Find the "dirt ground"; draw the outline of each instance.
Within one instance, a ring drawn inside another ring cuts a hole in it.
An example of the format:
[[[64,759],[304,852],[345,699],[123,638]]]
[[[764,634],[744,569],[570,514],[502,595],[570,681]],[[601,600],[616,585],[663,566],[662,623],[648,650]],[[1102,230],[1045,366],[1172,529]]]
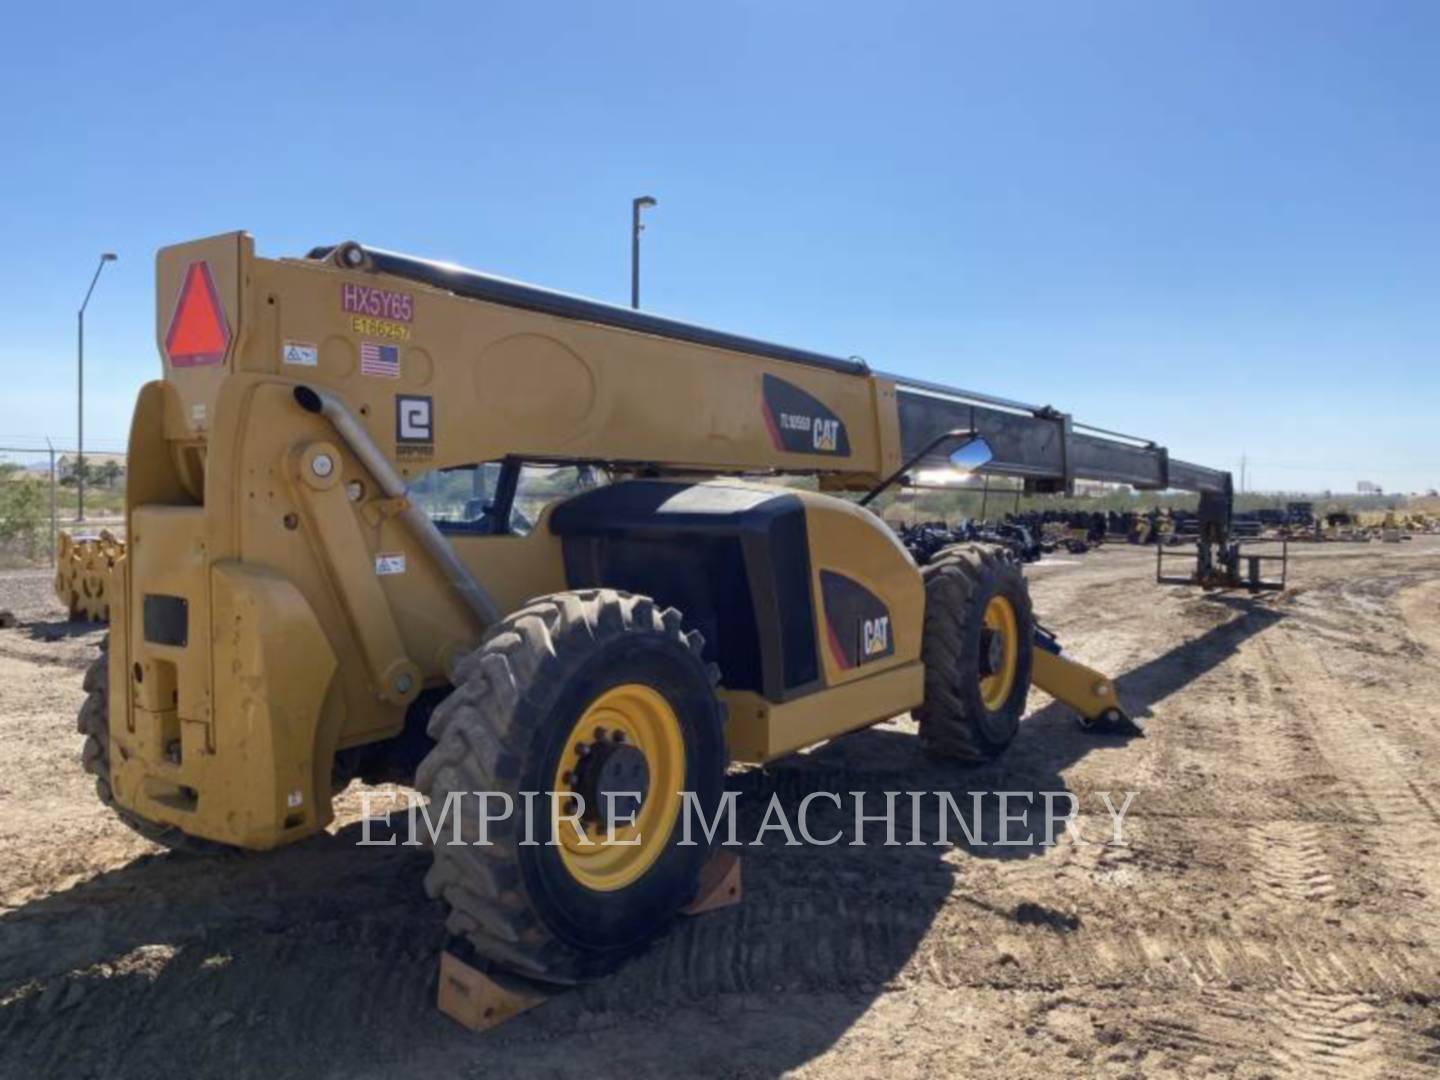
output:
[[[116,1076],[757,1076],[1434,1076],[1440,1073],[1440,538],[1405,543],[1296,548],[1289,593],[1260,601],[1153,585],[1152,555],[1123,547],[1030,568],[1037,610],[1076,657],[1117,676],[1123,699],[1148,720],[1147,738],[1085,735],[1038,691],[1014,748],[996,765],[969,771],[928,762],[902,720],[760,770],[735,772],[746,836],[774,791],[791,810],[808,791],[948,790],[965,807],[970,791],[1073,792],[1085,816],[1052,847],[833,846],[747,849],[743,905],[680,923],[613,979],[565,994],[490,1034],[468,1034],[433,1008],[443,915],[423,894],[424,849],[357,847],[358,797],[352,788],[333,833],[271,855],[199,860],[159,852],[107,816],[80,768],[74,717],[100,632],[64,625],[43,573],[0,576],[0,602],[22,618],[0,641],[0,1076]],[[1100,792],[1133,793],[1122,846],[1110,843]],[[850,814],[816,802],[814,834],[853,830]],[[902,817],[901,839],[934,839],[931,821],[915,837]]]

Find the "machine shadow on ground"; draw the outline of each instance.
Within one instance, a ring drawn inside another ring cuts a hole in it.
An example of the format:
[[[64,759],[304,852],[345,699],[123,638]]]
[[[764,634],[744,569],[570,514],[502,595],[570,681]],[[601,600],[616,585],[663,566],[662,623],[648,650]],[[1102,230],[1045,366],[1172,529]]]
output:
[[[0,916],[0,1074],[136,1075],[389,1074],[433,1065],[474,1076],[543,1068],[562,1074],[595,1074],[596,1064],[637,1075],[750,1071],[764,1076],[797,1067],[832,1046],[901,974],[944,904],[960,900],[1017,924],[1043,924],[1060,933],[1077,928],[1075,918],[1028,901],[997,907],[965,881],[970,859],[1044,859],[1050,847],[935,846],[935,814],[928,812],[916,833],[906,812],[897,815],[896,847],[883,847],[884,824],[866,826],[867,846],[855,846],[854,791],[866,791],[866,813],[880,813],[887,791],[947,792],[964,808],[976,792],[1040,793],[1069,791],[1062,773],[1091,750],[1121,740],[1082,731],[1060,705],[1048,705],[1028,717],[1009,753],[998,762],[969,770],[926,758],[912,734],[892,727],[863,731],[771,765],[732,773],[741,841],[754,839],[773,796],[793,823],[802,800],[813,792],[836,792],[842,803],[813,799],[808,822],[816,838],[840,837],[830,846],[789,847],[776,829],[742,852],[745,898],[741,905],[677,923],[641,956],[608,980],[568,991],[490,1034],[468,1033],[435,1011],[436,965],[444,940],[441,907],[425,898],[421,882],[430,859],[421,847],[361,847],[359,824],[268,854],[199,859],[169,854],[147,856]],[[1139,715],[1217,665],[1282,616],[1260,604],[1220,600],[1239,614],[1117,678],[1122,700]],[[666,1004],[667,1024],[638,1036],[646,1001]],[[996,838],[998,805],[986,799],[979,839]],[[1039,841],[1039,813],[1025,825]]]
[[[106,630],[106,624],[80,620],[27,621],[24,625],[24,631],[27,637],[36,642],[51,643],[65,639],[80,638],[93,633]]]

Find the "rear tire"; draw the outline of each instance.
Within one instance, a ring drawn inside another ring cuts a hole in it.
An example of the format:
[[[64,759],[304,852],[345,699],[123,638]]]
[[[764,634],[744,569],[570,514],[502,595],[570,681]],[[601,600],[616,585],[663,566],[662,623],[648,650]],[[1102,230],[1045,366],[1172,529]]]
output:
[[[964,543],[941,550],[922,570],[927,595],[921,653],[925,668],[925,701],[914,713],[925,750],[939,756],[972,763],[997,758],[1013,740],[1024,712],[1029,689],[1033,654],[1034,619],[1026,581],[1018,564],[1000,546]]]
[[[627,768],[639,749],[654,785],[638,810],[674,808],[677,789],[694,792],[707,821],[713,819],[723,786],[726,763],[722,708],[714,693],[715,670],[701,659],[702,638],[681,629],[681,615],[646,598],[603,588],[542,597],[496,625],[480,648],[457,666],[454,692],[435,709],[428,730],[436,745],[417,770],[416,787],[429,797],[434,818],[452,794],[460,795],[463,845],[451,844],[453,824],[446,824],[436,844],[425,890],[450,905],[446,928],[467,940],[484,959],[535,979],[567,984],[604,975],[640,948],[695,896],[699,873],[710,852],[702,830],[695,828],[693,845],[680,846],[682,819],[677,816],[643,834],[636,861],[607,877],[604,867],[593,872],[564,842],[573,827],[561,821],[556,844],[551,844],[550,791],[586,788],[581,771],[615,759],[613,745],[626,741]],[[593,716],[623,717],[625,695],[652,703],[670,742],[639,725],[630,739],[606,745]],[[516,811],[488,826],[488,844],[479,845],[477,792],[504,793]],[[530,838],[526,844],[523,792],[536,792]],[[594,712],[620,695],[618,712]],[[576,746],[590,738],[584,761],[576,756]]]
[[[87,737],[81,754],[84,770],[96,776],[96,795],[123,823],[146,839],[175,851],[193,855],[214,855],[238,850],[225,845],[189,836],[177,827],[157,824],[142,818],[116,804],[110,782],[110,741],[108,729],[108,635],[101,643],[102,654],[86,671],[83,687],[87,695],[77,717],[77,731]]]

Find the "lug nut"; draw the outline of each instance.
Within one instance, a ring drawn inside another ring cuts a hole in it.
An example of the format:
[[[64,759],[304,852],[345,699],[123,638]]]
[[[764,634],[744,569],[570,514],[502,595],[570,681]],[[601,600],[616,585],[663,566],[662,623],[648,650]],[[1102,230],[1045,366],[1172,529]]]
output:
[[[326,478],[331,475],[334,469],[334,462],[330,455],[323,453],[319,453],[313,458],[311,467],[313,472],[317,477]]]
[[[626,737],[624,731],[617,730],[613,736],[613,740],[616,744],[620,744],[626,742]]]
[[[594,739],[598,742],[603,741],[606,737],[607,734],[604,728],[597,726],[593,731]]]
[[[581,742],[576,746],[575,751],[577,757],[582,758],[588,756],[591,752],[591,747],[589,744]]]

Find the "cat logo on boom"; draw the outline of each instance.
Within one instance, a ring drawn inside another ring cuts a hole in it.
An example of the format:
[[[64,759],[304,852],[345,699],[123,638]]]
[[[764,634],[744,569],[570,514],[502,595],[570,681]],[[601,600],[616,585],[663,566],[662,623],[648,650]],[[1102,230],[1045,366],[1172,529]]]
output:
[[[820,400],[793,384],[767,373],[762,378],[762,402],[763,414],[774,448],[784,452],[849,457],[850,445],[844,422]]]
[[[835,452],[838,446],[839,420],[833,419],[814,418],[811,425],[813,446],[815,450],[822,452]]]

